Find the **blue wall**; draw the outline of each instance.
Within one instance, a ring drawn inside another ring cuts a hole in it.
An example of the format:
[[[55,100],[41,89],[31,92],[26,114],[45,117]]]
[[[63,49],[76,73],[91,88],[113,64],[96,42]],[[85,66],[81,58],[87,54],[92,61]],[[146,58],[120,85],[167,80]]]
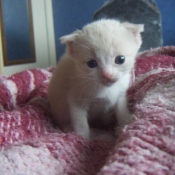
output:
[[[175,45],[175,0],[155,0],[159,9],[161,13],[162,20],[163,34],[164,46],[171,45]]]
[[[52,0],[53,4],[53,10],[55,30],[56,44],[57,56],[57,61],[64,52],[65,47],[61,45],[59,39],[62,36],[70,33],[77,29],[81,29],[84,25],[92,21],[93,15],[93,13],[101,7],[107,0],[85,0],[87,1],[79,0]],[[175,45],[175,0],[156,0],[156,2],[162,15],[163,35],[164,45]]]
[[[57,61],[64,52],[65,47],[64,46],[60,44],[59,38],[64,35],[71,33],[75,30],[77,29],[81,29],[84,25],[92,21],[93,17],[93,13],[103,5],[106,0],[86,0],[88,1],[80,0],[52,0],[53,6],[53,10],[55,33],[56,43],[57,59]]]

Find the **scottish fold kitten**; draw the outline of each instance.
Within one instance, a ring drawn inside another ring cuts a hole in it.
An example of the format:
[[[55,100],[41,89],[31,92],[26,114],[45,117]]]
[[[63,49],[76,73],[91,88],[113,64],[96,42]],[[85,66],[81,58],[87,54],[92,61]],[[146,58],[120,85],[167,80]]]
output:
[[[59,126],[64,130],[69,126],[71,126],[75,132],[86,138],[90,138],[89,122],[96,116],[104,116],[110,110],[114,110],[117,114],[117,118],[119,126],[123,126],[131,120],[131,116],[128,110],[127,105],[126,92],[129,86],[130,78],[130,72],[134,65],[136,55],[142,42],[140,34],[143,30],[143,25],[137,25],[126,22],[122,24],[118,21],[110,19],[103,19],[86,25],[82,30],[78,30],[69,35],[64,36],[60,38],[62,44],[66,44],[66,52],[59,62],[51,80],[48,93],[48,97],[53,115]]]

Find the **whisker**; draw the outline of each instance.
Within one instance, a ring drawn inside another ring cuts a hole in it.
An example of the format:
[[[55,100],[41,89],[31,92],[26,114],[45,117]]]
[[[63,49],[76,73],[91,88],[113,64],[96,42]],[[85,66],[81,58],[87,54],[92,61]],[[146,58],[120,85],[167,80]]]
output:
[[[85,84],[84,87],[82,87],[82,88],[79,94],[79,98],[76,99],[76,101],[84,101],[90,99],[90,96],[92,96],[92,91],[94,91],[94,87],[97,87],[98,83],[94,80],[96,79],[92,80],[87,80],[80,83],[73,87],[76,88],[77,86],[81,86],[84,84]],[[88,91],[86,92],[84,97],[82,97],[84,90],[85,92],[88,88]]]
[[[82,77],[83,78],[84,77],[85,78],[89,76],[90,75],[92,74],[81,74],[83,75],[78,75],[74,77],[73,77],[70,79],[81,78]]]
[[[81,98],[82,93],[83,95],[83,91],[84,91],[90,86],[89,82],[81,91],[79,95],[79,98]]]
[[[77,87],[83,86],[83,88],[87,85],[91,86],[92,85],[88,82],[92,81],[94,84],[95,80],[96,79],[90,78],[92,79],[88,79],[87,77],[83,79],[82,78],[81,82],[80,82],[73,87],[72,89],[75,89]],[[82,85],[85,84],[85,86]]]
[[[80,43],[76,42],[75,41],[76,44],[85,48],[89,50],[92,50],[90,48]]]
[[[83,81],[79,83],[72,87],[72,89],[76,89],[75,88],[84,84],[88,82],[87,80],[85,81]]]

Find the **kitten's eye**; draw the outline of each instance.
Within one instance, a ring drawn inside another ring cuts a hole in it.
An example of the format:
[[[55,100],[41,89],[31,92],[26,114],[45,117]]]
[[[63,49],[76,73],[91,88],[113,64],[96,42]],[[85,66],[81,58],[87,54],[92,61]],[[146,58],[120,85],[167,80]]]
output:
[[[115,59],[115,63],[118,64],[123,64],[125,61],[125,56],[120,55],[122,56],[117,56]]]
[[[93,68],[97,67],[97,62],[95,60],[91,60],[87,62],[87,64],[89,68]]]

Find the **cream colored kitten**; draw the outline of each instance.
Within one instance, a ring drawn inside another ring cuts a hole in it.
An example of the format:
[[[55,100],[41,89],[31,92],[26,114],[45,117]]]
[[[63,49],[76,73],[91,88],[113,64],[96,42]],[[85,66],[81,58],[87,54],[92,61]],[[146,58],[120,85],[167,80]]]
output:
[[[60,60],[51,80],[48,95],[49,100],[54,117],[60,127],[64,130],[67,126],[71,125],[74,131],[86,138],[90,138],[90,131],[88,121],[97,116],[102,116],[111,109],[114,109],[117,113],[117,119],[120,126],[123,126],[128,123],[131,119],[127,106],[126,91],[128,89],[130,80],[130,72],[134,65],[136,55],[142,42],[141,39],[140,34],[143,30],[143,25],[136,25],[128,23],[121,23],[115,20],[103,19],[87,25],[81,30],[76,31],[69,35],[64,36],[60,38],[62,43],[67,45],[67,49],[65,54]]]

